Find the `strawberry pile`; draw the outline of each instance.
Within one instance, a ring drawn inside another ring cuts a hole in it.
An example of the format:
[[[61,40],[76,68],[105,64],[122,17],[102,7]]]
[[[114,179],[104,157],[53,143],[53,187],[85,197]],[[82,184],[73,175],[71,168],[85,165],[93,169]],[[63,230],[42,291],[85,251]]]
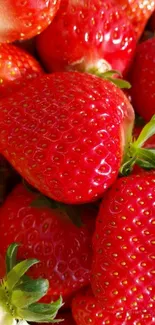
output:
[[[54,323],[68,325],[155,325],[155,144],[155,2],[151,0],[19,0],[0,0],[0,7],[0,325],[21,325]]]

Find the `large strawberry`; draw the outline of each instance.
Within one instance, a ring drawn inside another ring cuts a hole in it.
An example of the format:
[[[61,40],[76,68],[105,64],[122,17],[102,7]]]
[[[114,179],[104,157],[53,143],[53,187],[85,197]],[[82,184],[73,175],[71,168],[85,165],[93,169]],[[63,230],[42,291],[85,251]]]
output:
[[[30,80],[37,77],[37,76],[43,72],[42,68],[37,60],[34,58],[29,54],[23,50],[16,46],[11,44],[0,44],[0,98],[5,97],[3,96],[8,96],[13,93],[12,92],[21,87],[24,86],[26,80]]]
[[[45,298],[47,302],[57,298],[61,295],[65,300],[70,297],[80,288],[86,285],[90,282],[90,273],[92,257],[92,252],[91,241],[95,223],[96,209],[89,208],[85,207],[81,208],[81,217],[83,225],[80,227],[75,226],[66,215],[66,210],[59,210],[54,206],[53,208],[46,206],[50,203],[45,199],[45,207],[41,197],[37,207],[31,205],[36,198],[37,194],[30,192],[20,183],[8,197],[1,208],[0,215],[0,238],[4,238],[0,242],[0,253],[4,256],[7,248],[12,242],[16,242],[22,244],[19,250],[18,258],[22,260],[26,258],[37,258],[40,262],[37,267],[34,267],[30,273],[33,278],[43,277],[49,280],[50,287]],[[68,210],[75,214],[77,208],[68,207]]]
[[[111,313],[119,312],[121,311],[126,313],[130,311],[138,316],[142,313],[151,314],[155,321],[155,265],[154,261],[155,257],[154,251],[155,239],[155,207],[154,203],[155,181],[155,174],[145,172],[141,174],[118,179],[111,189],[106,193],[102,202],[96,224],[96,229],[93,240],[93,248],[94,252],[92,270],[92,288],[98,302],[103,306]]]
[[[130,80],[132,85],[131,92],[132,100],[135,109],[147,122],[155,112],[155,81],[154,83],[155,77],[155,38],[152,38],[138,45],[135,57],[130,73]]]
[[[89,288],[84,291],[78,293],[73,300],[72,305],[72,313],[77,325],[90,325],[90,323],[94,325],[108,325],[106,324],[113,325],[153,325],[155,321],[155,317],[154,317],[150,314],[146,312],[142,312],[138,314],[128,311],[129,312],[123,312],[121,311],[116,313],[107,311],[105,307],[99,305],[90,288]]]
[[[129,20],[130,19],[136,33],[137,39],[139,39],[146,25],[148,20],[155,8],[155,2],[151,0],[115,0],[116,3],[120,5],[123,10],[124,11],[125,11],[128,16]]]
[[[62,307],[62,301],[61,297],[55,302],[50,302],[49,304],[45,304],[38,302],[41,298],[45,296],[48,291],[49,287],[49,283],[47,279],[41,278],[35,280],[27,276],[27,271],[33,266],[37,265],[39,261],[33,258],[22,261],[17,261],[16,256],[17,256],[18,244],[13,242],[8,248],[6,254],[6,273],[4,278],[0,282],[0,324],[3,325],[28,325],[27,321],[31,321],[36,323],[40,322],[52,323],[57,315],[58,310]]]
[[[134,30],[125,13],[117,6],[113,0],[79,0],[62,0],[59,11],[50,26],[41,34],[37,38],[37,46],[40,57],[48,71],[77,70],[91,72],[103,72],[110,69],[110,67],[123,73],[125,73],[128,68],[132,58],[136,42]]]
[[[134,118],[133,109],[123,92],[110,82],[88,74],[73,72],[62,72],[49,75],[44,75],[27,84],[25,88],[6,99],[0,102],[0,150],[21,175],[32,185],[48,196],[56,200],[66,203],[79,203],[92,201],[103,195],[105,191],[115,180],[118,174],[124,151],[124,147],[130,136]]]
[[[40,33],[50,24],[58,9],[60,4],[60,0],[47,0],[49,1],[41,0],[38,1],[34,0],[19,1],[15,0],[1,0],[0,3],[0,42],[11,42],[17,40],[21,40],[30,38]]]

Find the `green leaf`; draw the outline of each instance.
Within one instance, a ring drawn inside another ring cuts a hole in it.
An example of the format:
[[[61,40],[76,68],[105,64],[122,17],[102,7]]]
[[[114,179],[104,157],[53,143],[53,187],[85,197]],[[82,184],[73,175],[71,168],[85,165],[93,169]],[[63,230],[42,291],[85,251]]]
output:
[[[30,280],[29,283],[24,283],[19,287],[13,291],[11,298],[11,303],[17,307],[20,308],[25,308],[41,299],[44,295],[45,296],[48,290],[49,286],[48,280],[39,279],[37,280]]]
[[[43,303],[32,304],[30,307],[29,305],[29,310],[36,313],[47,314],[49,314],[57,312],[63,305],[62,297],[60,297],[57,301],[53,302],[50,304],[41,304]]]
[[[122,79],[109,77],[107,78],[106,79],[110,81],[118,87],[118,88],[123,89],[129,89],[131,88],[131,84],[127,81]]]
[[[36,259],[28,259],[30,260],[25,260],[21,262],[14,266],[12,270],[7,274],[7,282],[8,290],[11,291],[18,283],[24,274],[28,271],[30,267],[38,263],[38,260]]]
[[[140,148],[149,138],[155,134],[155,115],[153,115],[153,116],[149,122],[149,123],[146,124],[142,130],[138,138],[134,143],[134,147],[135,146]]]
[[[17,252],[19,245],[20,244],[14,243],[10,245],[7,250],[6,257],[6,269],[7,273],[11,271],[10,270],[16,265],[16,260]]]
[[[45,196],[41,194],[40,194],[31,202],[30,206],[33,207],[39,208],[42,207],[46,207],[50,208],[55,209],[57,208],[57,204],[54,200],[50,199]]]

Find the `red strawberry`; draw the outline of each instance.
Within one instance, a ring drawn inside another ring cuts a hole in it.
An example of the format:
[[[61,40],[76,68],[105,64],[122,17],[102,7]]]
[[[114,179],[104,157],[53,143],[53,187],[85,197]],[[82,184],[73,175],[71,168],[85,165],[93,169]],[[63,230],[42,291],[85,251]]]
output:
[[[138,45],[135,57],[130,73],[130,80],[132,85],[131,92],[132,99],[135,110],[147,121],[150,119],[155,112],[155,81],[154,83],[155,77],[155,38],[152,38]]]
[[[115,2],[121,6],[123,10],[124,11],[125,11],[134,27],[136,34],[138,40],[142,34],[143,31],[148,20],[152,13],[155,8],[155,2],[151,0],[115,0]]]
[[[38,278],[42,277],[49,280],[50,287],[44,301],[48,302],[62,295],[63,300],[70,298],[78,289],[86,285],[90,282],[90,273],[92,254],[91,241],[95,222],[96,210],[90,208],[84,207],[82,211],[81,217],[83,225],[79,228],[72,223],[66,216],[64,212],[44,206],[32,207],[31,204],[38,194],[29,192],[22,184],[19,184],[8,197],[1,208],[0,219],[0,238],[4,238],[0,242],[0,253],[4,256],[7,248],[12,242],[16,242],[22,244],[19,250],[18,258],[22,260],[26,258],[37,258],[40,262],[37,267],[32,268],[30,275],[34,278]],[[73,210],[77,211],[75,206]]]
[[[82,203],[94,200],[102,196],[105,191],[116,179],[122,159],[125,144],[130,136],[134,118],[133,109],[123,92],[110,82],[91,75],[75,72],[63,72],[40,77],[30,83],[20,92],[16,93],[11,97],[0,102],[0,145],[1,151],[4,155],[21,175],[32,185],[48,196],[56,200],[66,203]]]
[[[47,0],[49,1],[41,0],[38,1],[34,0],[19,1],[15,0],[1,0],[0,3],[0,42],[11,42],[17,40],[21,40],[30,38],[42,32],[51,22],[58,9],[60,4],[60,0]]]
[[[138,315],[145,313],[151,314],[155,322],[155,265],[154,261],[155,257],[154,251],[155,239],[155,207],[154,203],[155,181],[155,174],[144,172],[143,174],[131,176],[117,180],[111,189],[106,193],[102,202],[96,224],[96,229],[93,241],[93,247],[94,253],[92,271],[92,288],[98,302],[104,306],[107,311],[114,313],[121,311],[125,313],[130,312],[134,313]]]
[[[155,317],[152,317],[152,315],[147,313],[147,312],[136,314],[137,313],[127,312],[128,313],[123,312],[113,313],[109,313],[106,309],[102,307],[97,303],[96,299],[93,295],[91,289],[89,289],[77,294],[73,300],[72,305],[72,313],[77,325],[89,325],[90,323],[94,325],[105,325],[109,324],[114,325],[153,325],[155,320]]]
[[[11,44],[0,44],[0,98],[10,95],[11,93],[20,87],[24,86],[26,80],[30,80],[37,77],[37,76],[43,72],[43,71],[38,61],[29,54],[23,50],[16,46]]]
[[[39,36],[37,38],[37,46],[40,57],[48,71],[52,71],[75,70],[91,72],[98,71],[103,72],[111,68],[117,70],[124,74],[128,68],[132,58],[136,43],[134,30],[127,17],[119,7],[115,4],[113,0],[83,0],[79,1],[67,0],[62,0],[60,8],[57,15],[50,26]]]
[[[71,312],[66,311],[68,312],[60,313],[57,315],[57,319],[64,320],[56,323],[58,325],[63,325],[61,324],[66,325],[74,325],[76,324],[72,316]],[[37,324],[39,325],[47,325],[47,323],[45,324],[46,323],[42,324]]]

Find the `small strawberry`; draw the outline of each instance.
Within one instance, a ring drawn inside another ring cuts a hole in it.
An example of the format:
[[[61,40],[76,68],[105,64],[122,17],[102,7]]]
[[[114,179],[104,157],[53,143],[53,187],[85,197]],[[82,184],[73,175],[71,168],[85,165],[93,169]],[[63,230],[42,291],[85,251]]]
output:
[[[41,278],[34,280],[26,274],[29,269],[33,266],[38,264],[38,260],[33,258],[18,262],[16,259],[17,254],[18,244],[14,243],[8,247],[6,254],[6,273],[5,278],[1,279],[0,286],[0,324],[3,325],[28,325],[27,321],[31,321],[37,323],[45,322],[48,323],[53,323],[58,311],[62,306],[62,299],[60,298],[55,302],[51,302],[48,304],[43,304],[39,302],[41,298],[45,296],[48,290],[49,286],[48,280]]]
[[[47,0],[49,1],[41,0],[38,1],[34,0],[25,0],[21,1],[13,0],[1,0],[0,3],[0,42],[4,43],[8,42],[12,42],[16,40],[20,40],[32,38],[34,36],[40,33],[50,24],[58,9],[60,4],[60,0]]]
[[[93,294],[90,288],[86,290],[81,292],[77,294],[73,300],[72,305],[72,313],[77,325],[90,325],[90,323],[94,325],[108,325],[106,324],[113,325],[153,325],[155,320],[155,317],[152,317],[152,315],[145,312],[143,313],[136,313],[128,312],[126,313],[121,311],[116,313],[110,312],[107,311],[106,308],[100,306],[93,295]]]
[[[92,255],[91,241],[94,228],[96,213],[95,209],[84,207],[81,212],[82,226],[78,228],[66,217],[66,213],[55,208],[45,207],[42,201],[38,202],[38,207],[34,206],[34,201],[32,207],[32,203],[36,198],[37,194],[29,191],[21,184],[19,183],[5,201],[1,208],[0,219],[0,238],[4,239],[0,241],[0,253],[4,256],[7,248],[13,241],[21,244],[19,251],[18,257],[21,261],[22,259],[35,257],[41,262],[29,272],[32,278],[38,278],[43,277],[49,280],[49,289],[44,301],[49,303],[52,299],[56,300],[61,295],[65,301],[69,298],[80,288],[86,285],[90,282],[90,274]],[[71,214],[77,209],[72,207]]]
[[[143,174],[126,177],[118,179],[111,189],[105,195],[101,205],[96,224],[96,229],[93,240],[93,248],[94,252],[92,270],[92,285],[93,291],[98,302],[110,313],[115,313],[120,312],[124,313],[131,312],[139,315],[145,313],[151,315],[155,322],[155,265],[154,261],[155,257],[154,249],[155,241],[155,207],[154,203],[155,181],[155,174],[151,172],[144,172]]]
[[[138,113],[140,115],[147,121],[150,119],[155,112],[155,81],[154,83],[155,77],[155,38],[152,38],[138,45],[135,57],[129,76],[132,85],[131,90],[131,95],[133,104],[135,109]]]
[[[110,82],[89,74],[74,72],[61,72],[42,76],[27,84],[25,88],[0,102],[0,148],[2,153],[15,168],[27,181],[41,192],[55,200],[70,204],[85,203],[97,199],[102,196],[105,191],[115,180],[118,174],[124,152],[124,147],[129,139],[134,120],[134,114],[133,109],[123,92]]]
[[[155,2],[151,0],[115,0],[116,3],[120,5],[123,10],[124,11],[125,11],[129,19],[130,19],[136,33],[137,39],[139,39],[142,34],[145,27],[152,13],[155,9]]]
[[[23,50],[16,46],[11,44],[0,44],[0,98],[7,96],[8,96],[13,93],[12,92],[21,87],[24,86],[26,80],[30,80],[37,77],[39,74],[43,73],[43,71],[38,61],[29,54]]]
[[[124,74],[127,70],[130,64],[135,48],[136,42],[134,30],[131,23],[128,20],[128,18],[119,7],[115,4],[113,0],[79,0],[62,0],[59,11],[50,26],[41,34],[37,37],[36,42],[39,55],[46,68],[49,72],[53,71],[74,70],[90,72],[103,72],[111,68],[119,71]]]

